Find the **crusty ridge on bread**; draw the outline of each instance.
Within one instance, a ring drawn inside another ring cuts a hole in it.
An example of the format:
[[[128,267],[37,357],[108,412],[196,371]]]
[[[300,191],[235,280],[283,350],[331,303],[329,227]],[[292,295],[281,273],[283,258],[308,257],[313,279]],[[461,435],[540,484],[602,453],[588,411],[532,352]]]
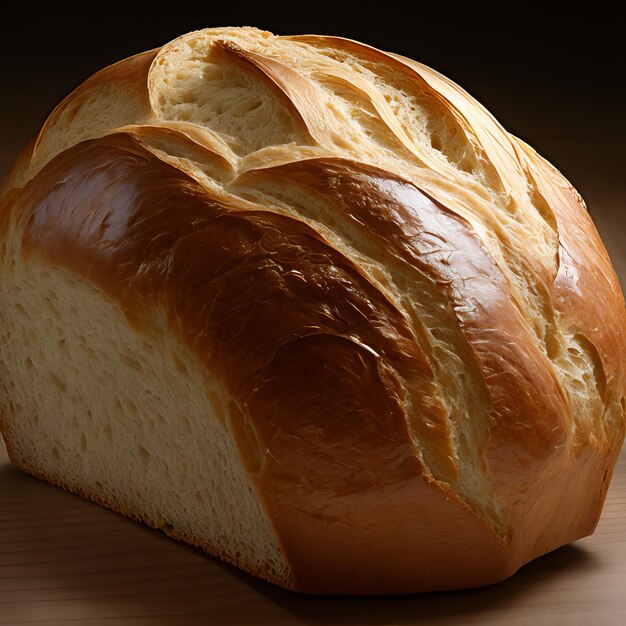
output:
[[[249,27],[200,30],[100,71],[59,104],[17,162],[0,195],[1,412],[3,432],[12,460],[27,471],[202,548],[282,586],[309,592],[394,593],[476,586],[502,580],[530,559],[593,531],[624,435],[626,311],[614,271],[581,199],[560,174],[524,143],[508,134],[476,101],[452,82],[421,64],[345,39],[315,36],[279,37]]]

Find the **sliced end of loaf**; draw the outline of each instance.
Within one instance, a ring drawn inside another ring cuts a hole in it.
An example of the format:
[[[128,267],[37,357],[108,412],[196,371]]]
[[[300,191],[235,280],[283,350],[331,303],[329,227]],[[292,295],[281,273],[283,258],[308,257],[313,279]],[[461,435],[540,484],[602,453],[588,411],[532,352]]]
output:
[[[130,328],[122,310],[85,281],[64,270],[44,267],[34,261],[18,265],[12,274],[3,276],[3,345],[0,372],[4,434],[12,461],[25,471],[185,541],[268,580],[289,588],[291,579],[273,531],[229,432],[226,401],[198,365],[194,356],[159,326],[166,322],[157,318],[151,330]]]

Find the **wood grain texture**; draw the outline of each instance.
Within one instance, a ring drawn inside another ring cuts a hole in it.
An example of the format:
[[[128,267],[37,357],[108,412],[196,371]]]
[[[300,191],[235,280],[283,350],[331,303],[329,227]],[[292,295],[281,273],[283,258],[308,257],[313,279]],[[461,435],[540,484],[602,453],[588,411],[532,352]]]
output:
[[[258,624],[428,624],[589,625],[616,625],[626,623],[626,457],[622,457],[609,492],[602,520],[594,535],[530,563],[509,580],[495,586],[471,591],[379,598],[312,597],[287,592],[258,581],[191,548],[169,540],[165,536],[30,477],[9,465],[3,453],[0,469],[0,624],[87,624],[91,625]]]

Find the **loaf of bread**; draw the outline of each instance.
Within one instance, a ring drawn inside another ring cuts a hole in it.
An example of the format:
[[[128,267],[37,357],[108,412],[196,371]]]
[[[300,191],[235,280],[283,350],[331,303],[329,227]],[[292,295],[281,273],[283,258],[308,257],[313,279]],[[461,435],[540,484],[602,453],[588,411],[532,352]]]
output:
[[[57,107],[11,171],[0,195],[0,403],[2,430],[12,461],[24,471],[149,525],[283,587],[311,593],[398,593],[471,587],[501,581],[533,558],[593,532],[624,436],[626,345],[625,303],[609,259],[579,195],[555,169],[520,140],[508,134],[481,105],[451,81],[419,63],[346,39],[318,36],[278,37],[251,27],[200,30],[104,69],[86,81]]]

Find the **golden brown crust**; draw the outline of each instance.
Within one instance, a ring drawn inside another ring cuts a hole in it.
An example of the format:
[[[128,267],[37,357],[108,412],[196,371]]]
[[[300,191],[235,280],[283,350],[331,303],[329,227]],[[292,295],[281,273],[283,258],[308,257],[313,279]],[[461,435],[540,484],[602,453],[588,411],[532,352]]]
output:
[[[11,176],[0,212],[0,232],[14,231],[22,258],[65,268],[91,282],[120,305],[135,329],[151,324],[154,309],[165,310],[172,329],[224,389],[231,431],[285,556],[292,578],[277,580],[272,572],[252,572],[303,592],[394,593],[476,586],[499,581],[533,558],[594,530],[623,435],[626,358],[626,310],[611,264],[579,197],[559,174],[522,143],[512,138],[460,88],[419,64],[347,40],[309,36],[286,40],[352,55],[399,73],[435,103],[431,111],[457,125],[493,187],[479,195],[456,198],[440,175],[441,194],[420,163],[377,155],[373,146],[341,152],[341,110],[330,107],[322,87],[275,57],[232,41],[217,32],[211,51],[222,63],[238,65],[264,83],[287,110],[307,145],[266,146],[244,164],[219,134],[180,119],[158,119],[151,107],[154,51],[106,70],[98,77],[135,88],[140,114],[122,125],[92,133],[92,138],[61,150],[20,190]],[[405,272],[419,291],[422,316],[446,329],[445,340],[402,301],[402,296],[360,262],[351,246],[331,239],[314,219],[288,204],[243,191],[271,185],[319,205],[378,253],[377,262],[393,273]],[[568,344],[538,336],[532,317],[543,308],[549,335],[573,338],[593,371],[593,410],[577,405],[559,361]],[[549,232],[545,248],[516,265],[513,245],[488,209],[472,212],[471,200],[491,195],[505,203],[510,226],[528,230],[532,218]],[[420,153],[393,111],[363,78],[354,79],[356,93],[369,97],[386,130],[409,152]],[[467,394],[459,399],[441,382],[436,340],[460,360]],[[490,512],[471,494],[455,489],[464,471],[462,445],[473,460]],[[40,135],[40,144],[66,109],[90,95],[88,83],[55,112]],[[69,489],[137,519],[143,516],[71,485]],[[165,529],[169,534],[215,553],[204,541]],[[343,87],[350,75],[330,69],[327,76]],[[251,565],[233,555],[218,555],[250,571]],[[523,289],[537,289],[530,311]],[[467,406],[453,417],[449,406],[454,400]],[[31,155],[27,150],[16,171],[28,169]],[[157,64],[173,49],[169,43],[156,57]],[[68,489],[62,478],[41,476]]]

